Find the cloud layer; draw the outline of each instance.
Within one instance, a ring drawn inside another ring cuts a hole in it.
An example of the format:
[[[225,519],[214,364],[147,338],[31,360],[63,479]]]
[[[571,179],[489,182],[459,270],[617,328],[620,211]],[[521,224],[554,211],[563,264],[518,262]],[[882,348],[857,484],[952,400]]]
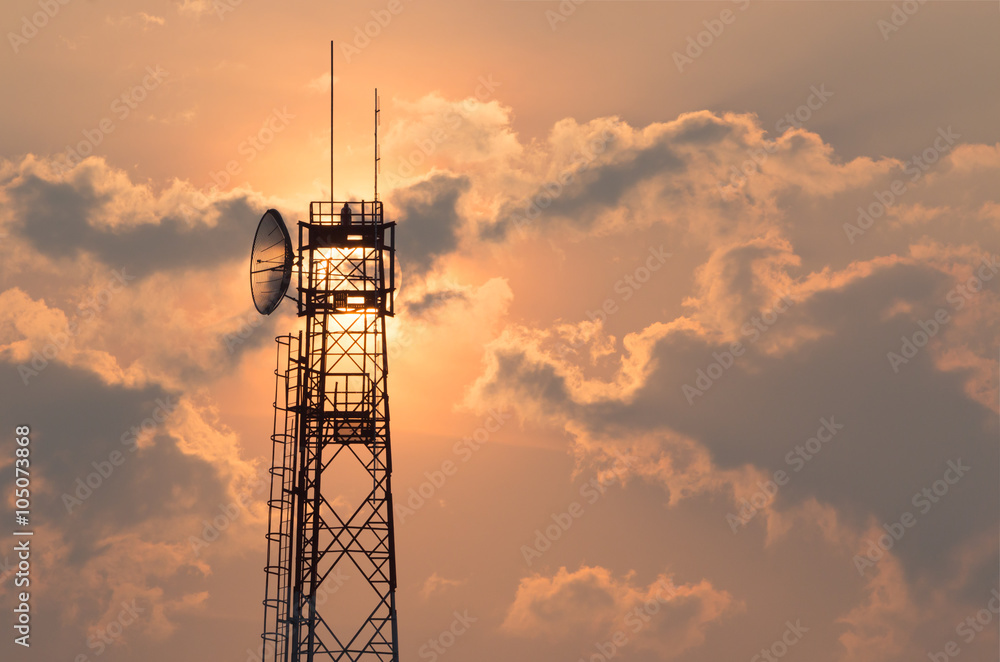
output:
[[[1000,146],[965,144],[946,127],[930,133],[920,162],[883,158],[842,159],[815,133],[795,128],[773,136],[751,115],[699,111],[636,128],[618,117],[557,121],[544,140],[521,142],[512,126],[512,110],[494,101],[430,96],[401,106],[386,135],[386,168],[398,174],[386,197],[405,279],[389,349],[415,426],[440,427],[455,399],[471,412],[516,411],[525,440],[572,456],[574,473],[605,472],[621,453],[635,458],[615,493],[655,510],[643,525],[666,536],[666,521],[684,528],[684,544],[711,550],[692,561],[672,547],[610,554],[597,537],[580,548],[573,563],[503,571],[517,579],[491,605],[497,636],[555,646],[615,641],[628,659],[727,654],[725,628],[746,634],[794,616],[778,609],[754,610],[770,587],[789,583],[773,569],[734,579],[734,548],[764,569],[774,554],[815,560],[795,571],[843,590],[821,607],[807,587],[791,586],[776,604],[825,611],[809,640],[826,642],[815,660],[908,660],[939,644],[968,611],[981,608],[997,578],[996,348],[1000,204],[994,198]],[[46,592],[65,584],[65,619],[84,631],[111,619],[121,601],[136,598],[152,615],[134,636],[166,637],[210,598],[205,579],[258,538],[263,520],[262,460],[230,426],[240,397],[226,393],[270,359],[275,330],[294,328],[290,310],[263,321],[250,313],[244,269],[254,222],[274,202],[248,189],[202,192],[179,180],[154,190],[94,157],[63,173],[42,157],[0,163],[6,255],[0,267],[0,359],[5,367],[5,419],[36,419],[47,460],[36,482],[50,544]],[[475,583],[433,575],[422,584],[425,599],[460,593]],[[115,453],[125,460],[84,499],[75,491]],[[994,634],[974,642],[986,651]]]

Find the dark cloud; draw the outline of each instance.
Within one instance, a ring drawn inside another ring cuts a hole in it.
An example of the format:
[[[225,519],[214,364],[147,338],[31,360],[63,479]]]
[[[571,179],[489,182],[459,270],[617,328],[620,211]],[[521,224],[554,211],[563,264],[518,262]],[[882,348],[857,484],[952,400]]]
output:
[[[138,629],[150,628],[154,620],[163,618],[163,601],[181,601],[204,590],[204,569],[197,566],[189,538],[202,536],[203,523],[220,515],[220,505],[232,503],[229,480],[214,463],[181,449],[181,441],[167,433],[160,420],[178,404],[178,394],[155,385],[133,388],[106,384],[89,371],[51,363],[25,387],[14,365],[0,361],[0,417],[11,425],[31,426],[31,521],[41,553],[33,555],[32,588],[45,619],[41,631],[58,631],[58,635],[38,642],[42,648],[58,648],[58,657],[72,657],[70,647],[83,647],[105,610],[114,608],[123,599],[136,599],[144,614]],[[153,444],[133,450],[136,430],[148,429]],[[0,491],[13,494],[13,470],[0,476]],[[81,499],[68,512],[64,494]]]
[[[678,133],[674,136],[673,141],[679,144],[709,144],[718,142],[732,133],[733,126],[708,113],[700,113],[687,117]]]
[[[405,304],[405,311],[409,314],[416,317],[425,317],[432,314],[441,307],[452,301],[465,301],[469,296],[463,291],[455,289],[428,292],[416,299]]]
[[[84,253],[92,255],[112,268],[121,268],[140,277],[165,269],[206,267],[248,255],[255,225],[264,210],[244,197],[215,200],[202,211],[181,207],[153,223],[129,226],[119,229],[107,229],[93,225],[92,220],[110,214],[109,207],[114,201],[113,193],[99,193],[93,180],[103,170],[91,170],[71,183],[48,180],[30,172],[6,189],[14,214],[13,229],[41,253],[53,258],[74,258]],[[209,210],[218,212],[218,221],[213,225],[189,222],[185,217],[192,214],[208,216]]]
[[[650,363],[654,369],[634,397],[585,403],[575,401],[563,375],[553,365],[530,359],[515,347],[506,347],[496,354],[497,369],[483,395],[512,389],[518,397],[585,425],[594,436],[612,441],[659,430],[679,432],[706,447],[718,468],[729,469],[751,464],[767,472],[783,469],[794,477],[779,493],[779,508],[811,497],[835,506],[846,522],[863,529],[870,517],[890,525],[908,511],[919,520],[894,549],[912,575],[948,573],[954,551],[996,523],[999,492],[995,475],[1000,457],[995,441],[998,432],[995,414],[965,391],[966,371],[941,372],[926,347],[895,374],[886,357],[888,351],[900,352],[901,336],[909,336],[940,307],[944,307],[952,279],[931,267],[896,264],[840,287],[821,292],[790,307],[767,333],[796,336],[796,331],[817,327],[825,332],[776,357],[744,338],[745,351],[690,405],[682,390],[685,384],[695,386],[698,374],[729,350],[729,343],[715,345],[690,332],[673,332],[655,342]],[[942,477],[950,462],[959,460],[973,469],[925,514],[912,501],[914,495]],[[810,437],[830,418],[844,426],[798,474],[785,459],[787,454]],[[889,316],[885,313],[900,300],[912,306],[911,312]],[[939,338],[947,339],[954,329],[944,326]]]
[[[154,385],[138,388],[106,384],[89,371],[52,362],[25,386],[18,375],[16,366],[0,362],[0,379],[5,397],[0,404],[0,416],[14,425],[27,425],[31,427],[32,449],[37,459],[35,470],[46,488],[35,494],[33,509],[40,522],[57,523],[70,547],[70,562],[80,564],[101,551],[94,544],[110,535],[126,531],[145,522],[206,513],[226,498],[227,483],[215,467],[197,456],[180,452],[177,439],[166,434],[162,421],[177,408],[179,394]],[[80,504],[68,511],[62,494],[88,494],[76,481],[107,468],[107,460],[116,450],[123,459]],[[136,431],[144,427],[153,434],[154,444],[135,449]],[[12,475],[4,475],[2,488],[9,487]]]
[[[446,174],[436,174],[429,179],[393,193],[391,201],[397,211],[398,231],[396,237],[397,249],[403,269],[420,274],[429,270],[437,257],[447,254],[456,248],[458,241],[458,233],[462,220],[457,210],[458,199],[471,187],[469,177]]]
[[[480,232],[481,238],[488,240],[503,240],[512,229],[537,222],[541,219],[567,219],[573,226],[587,228],[594,224],[600,217],[624,203],[625,196],[637,186],[659,175],[684,171],[685,163],[665,138],[645,148],[627,150],[614,155],[613,159],[602,158],[600,154],[594,154],[594,162],[584,164],[560,175],[558,179],[542,184],[530,198],[509,201],[502,205],[494,221],[483,226]],[[703,129],[706,138],[718,134],[716,129]],[[614,141],[610,140],[603,151],[613,152]]]

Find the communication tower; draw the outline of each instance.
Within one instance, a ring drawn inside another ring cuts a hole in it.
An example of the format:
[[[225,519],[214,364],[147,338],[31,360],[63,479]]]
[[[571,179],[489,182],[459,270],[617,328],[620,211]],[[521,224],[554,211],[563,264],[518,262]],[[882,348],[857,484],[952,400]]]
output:
[[[268,209],[258,225],[251,254],[251,292],[258,312],[269,316],[285,297],[296,301],[298,316],[304,318],[304,331],[277,337],[277,357],[264,609],[264,659],[279,662],[311,662],[315,660],[398,661],[395,558],[391,482],[392,471],[387,384],[386,316],[393,316],[395,223],[384,221],[382,202],[377,199],[378,146],[378,95],[376,89],[376,200],[311,202],[308,222],[298,221],[298,251],[279,212]],[[297,280],[297,297],[286,294],[294,276]],[[331,157],[333,84],[331,79]]]

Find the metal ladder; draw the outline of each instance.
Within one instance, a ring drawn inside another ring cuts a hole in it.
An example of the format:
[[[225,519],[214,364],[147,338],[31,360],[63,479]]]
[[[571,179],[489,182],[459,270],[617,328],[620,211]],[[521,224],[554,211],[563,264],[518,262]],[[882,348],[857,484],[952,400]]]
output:
[[[300,336],[277,336],[278,352],[274,408],[274,427],[272,451],[271,484],[268,505],[267,559],[265,567],[266,582],[264,603],[265,613],[262,661],[287,662],[289,629],[292,617],[289,613],[291,582],[291,558],[293,542],[293,491],[295,487],[297,448],[299,391],[301,387],[300,376]]]

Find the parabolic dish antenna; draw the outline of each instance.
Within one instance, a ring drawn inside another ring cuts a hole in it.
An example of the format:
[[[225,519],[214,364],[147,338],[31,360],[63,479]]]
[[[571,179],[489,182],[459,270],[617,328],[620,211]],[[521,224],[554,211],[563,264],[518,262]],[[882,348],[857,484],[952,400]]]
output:
[[[291,238],[279,212],[273,209],[268,209],[260,220],[254,239],[250,263],[250,280],[252,297],[256,308],[261,314],[268,315],[275,310],[288,289],[292,277],[293,255]]]

